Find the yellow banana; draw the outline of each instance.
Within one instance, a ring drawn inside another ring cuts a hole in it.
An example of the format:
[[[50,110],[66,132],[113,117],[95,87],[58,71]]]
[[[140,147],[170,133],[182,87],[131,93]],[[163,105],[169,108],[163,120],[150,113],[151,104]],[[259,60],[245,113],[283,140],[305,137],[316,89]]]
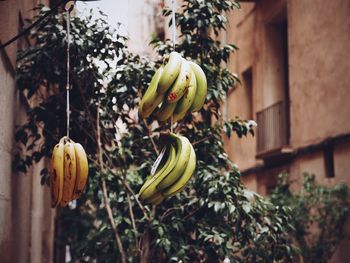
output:
[[[193,71],[191,72],[191,80],[189,86],[189,87],[182,98],[181,99],[177,104],[173,115],[173,121],[176,122],[183,118],[186,114],[187,112],[190,108],[194,100],[196,94],[197,86],[196,78]]]
[[[81,144],[77,143],[73,143],[74,147],[76,160],[76,177],[73,194],[72,199],[74,200],[79,198],[82,194],[87,182],[89,169],[88,166],[88,162],[86,154],[84,149]]]
[[[182,58],[181,61],[181,67],[180,72],[175,82],[171,87],[168,93],[167,94],[167,102],[170,103],[174,103],[180,100],[181,98],[184,94],[189,85],[191,78],[191,67],[189,63],[186,59]]]
[[[76,178],[76,160],[75,153],[74,144],[71,140],[67,138],[64,147],[64,173],[63,192],[62,199],[60,203],[61,206],[66,206],[72,199]]]
[[[165,101],[164,100],[160,108],[155,115],[156,115],[157,120],[162,122],[168,120],[170,118],[174,111],[176,107],[176,103],[172,103],[170,104]]]
[[[170,173],[170,172],[174,167],[176,163],[175,161],[176,159],[176,151],[173,145],[169,146],[168,154],[162,158],[166,160],[164,164],[153,176],[148,178],[142,187],[139,192],[139,196],[141,200],[146,200],[151,198],[158,192],[156,187],[163,177]]]
[[[196,167],[196,155],[192,145],[190,145],[191,147],[191,151],[189,159],[187,166],[182,175],[175,183],[168,188],[163,191],[162,193],[164,197],[171,197],[175,195],[183,189],[191,178],[194,171]]]
[[[191,145],[189,141],[186,137],[172,133],[169,134],[170,138],[175,139],[176,143],[176,153],[175,166],[171,171],[170,173],[165,175],[161,177],[159,184],[156,186],[158,190],[162,190],[167,188],[177,181],[184,171],[188,163],[190,155],[191,149]]]
[[[207,80],[205,74],[200,66],[195,63],[191,61],[189,63],[191,68],[193,71],[196,77],[197,84],[197,88],[195,97],[190,109],[192,113],[193,112],[200,110],[204,103],[206,98],[207,92]]]
[[[63,189],[64,175],[64,144],[60,141],[59,143],[55,145],[52,156],[50,164],[50,181],[51,201],[52,207],[56,207],[60,202],[62,198]]]
[[[163,71],[163,67],[160,67],[153,76],[149,86],[146,91],[140,103],[139,108],[139,114],[144,118],[149,117],[157,106],[163,101],[164,95],[160,94],[157,93],[157,87],[161,76]]]
[[[158,93],[165,93],[174,82],[175,80],[178,76],[180,71],[181,65],[181,59],[182,59],[180,54],[174,51],[170,53],[168,63],[164,66],[164,70],[158,84],[158,88],[157,89]]]

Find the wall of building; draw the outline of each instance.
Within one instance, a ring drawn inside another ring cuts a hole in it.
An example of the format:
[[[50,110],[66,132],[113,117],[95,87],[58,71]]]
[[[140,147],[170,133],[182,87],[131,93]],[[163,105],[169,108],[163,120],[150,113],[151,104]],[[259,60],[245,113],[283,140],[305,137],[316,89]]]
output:
[[[284,83],[280,76],[286,73],[277,60],[279,50],[278,39],[270,39],[270,25],[287,9],[286,17],[288,21],[288,59],[290,115],[291,120],[290,129],[290,145],[295,149],[319,142],[330,137],[350,133],[349,123],[346,118],[350,113],[350,107],[346,105],[350,98],[349,86],[350,75],[345,73],[350,71],[349,57],[350,25],[350,18],[346,15],[350,7],[350,2],[343,0],[337,0],[325,5],[302,1],[265,1],[264,4],[242,3],[242,10],[231,13],[227,36],[227,42],[236,44],[241,49],[232,56],[228,68],[243,78],[243,74],[248,68],[252,68],[253,82],[252,100],[253,118],[258,111],[267,107],[276,101],[284,99],[283,90]],[[255,139],[249,138],[241,140],[235,139],[231,140],[227,150],[233,160],[244,170],[252,167],[259,162],[256,158]],[[244,82],[229,95],[226,103],[228,118],[239,116],[246,119],[248,103]],[[347,159],[348,145],[336,145],[334,152],[335,165],[340,182],[348,180],[344,173],[348,168],[346,163],[340,160]],[[323,154],[319,153],[318,172],[321,178],[324,174]],[[313,158],[304,155],[295,161]],[[339,10],[335,19],[330,13]]]
[[[256,52],[254,47],[255,13],[254,14],[255,4],[249,3],[242,3],[243,8],[239,11],[234,11],[229,17],[229,22],[226,34],[226,40],[228,44],[232,43],[242,48],[231,56],[230,60],[227,66],[233,72],[237,73],[242,80],[243,78],[242,73],[251,67],[252,71],[252,82],[254,87],[257,82],[256,75],[257,77],[255,64],[256,62]],[[256,146],[256,138],[250,136],[240,139],[234,136],[231,140],[225,139],[226,150],[229,155],[237,164],[242,171],[256,165],[257,161],[254,154]],[[247,92],[244,81],[242,85],[238,85],[229,95],[225,104],[228,119],[232,119],[238,116],[244,119],[249,119],[248,113],[250,106],[254,116],[256,111],[256,105],[255,101],[258,96],[255,89],[252,90],[252,97],[253,101],[248,105]]]
[[[321,140],[326,137],[350,132],[350,126],[349,117],[350,109],[348,105],[350,98],[349,86],[350,80],[350,66],[348,62],[350,58],[350,49],[349,45],[350,37],[350,18],[348,14],[350,7],[350,2],[346,0],[337,0],[326,2],[320,0],[310,1],[297,0],[288,2],[289,38],[290,64],[290,86],[291,108],[291,143],[295,147]]]
[[[300,149],[340,135],[350,134],[350,123],[347,118],[350,114],[350,73],[350,44],[350,18],[347,14],[350,10],[350,2],[346,0],[322,1],[285,0],[275,1],[270,0],[242,3],[242,10],[233,12],[229,17],[229,25],[227,35],[228,42],[237,44],[240,50],[232,56],[228,68],[244,79],[243,74],[248,68],[252,68],[252,96],[245,90],[244,82],[229,95],[226,103],[228,118],[239,116],[246,118],[250,95],[254,119],[257,112],[280,100],[289,100],[290,106],[290,139],[289,143],[296,154]],[[277,174],[286,170],[297,183],[294,187],[296,191],[300,186],[304,172],[315,174],[319,183],[330,186],[340,183],[350,184],[350,141],[345,141],[333,144],[334,177],[328,178],[325,166],[324,148],[304,152],[296,155],[283,163],[278,159],[268,161],[274,168],[264,168],[264,161],[257,159],[256,138],[232,139],[226,139],[226,149],[231,159],[244,171],[252,171],[241,177],[247,187],[264,195],[268,194],[270,188],[274,186]],[[280,44],[284,41],[274,25],[283,24],[287,20],[288,60],[284,62]],[[346,248],[350,246],[349,240],[343,240],[330,262],[345,262],[350,253]],[[349,221],[344,232],[350,233],[350,222]],[[282,90],[286,84],[289,90]],[[288,61],[287,66],[282,65]]]
[[[138,54],[147,55],[155,55],[155,53],[152,46],[148,45],[152,39],[155,35],[156,37],[157,27],[163,28],[165,26],[160,22],[161,18],[161,4],[159,0],[148,0],[146,1],[130,1],[127,11],[128,13],[128,18],[127,29],[130,39],[128,43],[129,50]],[[161,23],[158,26],[157,23]]]
[[[246,2],[242,3],[242,10],[233,12],[229,18],[230,23],[227,34],[228,42],[236,44],[241,49],[232,56],[228,68],[242,77],[247,68],[252,68],[253,88],[251,101],[254,119],[257,112],[280,100],[290,100],[290,145],[295,154],[306,147],[340,135],[350,134],[350,123],[347,118],[350,114],[350,86],[350,63],[350,18],[348,14],[350,10],[350,2],[346,0],[322,1],[284,0],[276,1],[268,0]],[[247,187],[265,195],[274,184],[276,176],[283,171],[289,172],[293,180],[297,180],[295,191],[301,184],[303,172],[314,173],[319,183],[331,186],[341,182],[350,183],[350,141],[345,141],[333,144],[334,178],[327,177],[323,147],[295,155],[286,162],[272,161],[273,168],[264,168],[264,162],[256,158],[256,138],[239,139],[233,138],[225,143],[230,158],[244,171],[249,171],[241,178]],[[244,82],[242,86],[238,86],[228,97],[226,105],[228,118],[239,116],[246,118],[249,94],[245,91]],[[288,58],[287,67],[282,67],[286,62],[281,54],[281,48],[277,24],[283,24],[283,20],[287,20]],[[344,241],[330,262],[347,262],[345,247],[350,245],[348,241]],[[284,85],[289,87],[288,94],[283,89]]]
[[[11,168],[14,145],[14,134],[16,125],[25,121],[25,105],[20,102],[19,95],[15,87],[15,76],[16,54],[18,47],[25,42],[22,37],[22,39],[13,43],[0,52],[0,105],[3,112],[0,116],[0,224],[0,248],[1,262],[52,262],[53,224],[53,214],[50,207],[50,197],[48,188],[40,186],[40,171],[44,164],[42,163],[36,166],[26,175],[13,173]],[[25,19],[31,17],[34,13],[30,11],[37,3],[46,1],[18,0],[16,1],[0,1],[0,41],[3,43],[17,34],[20,28],[19,19],[19,11]]]

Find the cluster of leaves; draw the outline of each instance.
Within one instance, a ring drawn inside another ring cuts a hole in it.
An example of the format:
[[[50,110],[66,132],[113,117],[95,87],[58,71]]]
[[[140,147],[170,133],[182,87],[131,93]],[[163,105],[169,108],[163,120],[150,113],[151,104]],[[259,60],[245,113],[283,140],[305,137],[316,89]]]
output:
[[[74,17],[71,22],[72,32],[71,54],[72,64],[70,73],[72,81],[71,100],[71,137],[82,144],[88,153],[90,161],[90,176],[87,190],[76,206],[59,210],[57,242],[58,247],[70,246],[72,262],[92,261],[107,262],[167,262],[171,261],[196,262],[219,262],[227,257],[237,262],[254,262],[291,261],[295,250],[286,234],[291,230],[289,210],[283,207],[276,207],[261,197],[246,190],[240,181],[238,168],[232,164],[224,150],[222,134],[241,137],[253,132],[254,122],[237,119],[224,122],[220,113],[220,105],[228,90],[238,82],[237,77],[222,66],[234,49],[234,45],[223,45],[215,39],[215,34],[225,29],[226,19],[225,14],[240,6],[236,1],[185,0],[182,12],[176,14],[178,26],[183,34],[175,49],[185,56],[200,63],[208,78],[208,94],[206,104],[199,113],[189,115],[180,123],[176,124],[175,130],[188,137],[194,146],[197,157],[197,169],[188,187],[176,196],[155,207],[141,204],[135,194],[141,186],[156,158],[159,132],[169,129],[169,125],[160,126],[155,120],[140,120],[135,110],[151,78],[160,63],[128,53],[125,38],[113,31],[103,19],[82,18]],[[66,32],[64,28],[64,15],[58,14],[49,18],[44,25],[32,32],[31,36],[38,44],[19,53],[18,66],[18,86],[29,103],[28,121],[18,128],[17,136],[20,154],[16,158],[17,168],[23,171],[42,157],[49,157],[53,146],[66,131],[65,100],[65,58]],[[107,195],[117,233],[121,241],[121,248],[114,240],[110,219],[106,211],[107,206],[102,184],[107,188]],[[161,55],[170,51],[172,46],[168,39],[164,43],[154,40],[153,44]],[[40,156],[33,160],[32,152],[38,152]],[[41,7],[40,16],[48,10]],[[38,138],[28,140],[23,138]]]
[[[335,251],[339,243],[344,237],[343,232],[343,228],[350,213],[350,194],[347,184],[340,184],[333,187],[327,187],[317,184],[314,175],[304,174],[304,180],[301,188],[299,192],[292,191],[291,188],[293,182],[289,180],[288,174],[284,173],[279,176],[277,185],[270,195],[271,202],[277,206],[290,207],[292,211],[293,217],[291,223],[295,231],[291,233],[301,250],[305,262],[328,262]]]

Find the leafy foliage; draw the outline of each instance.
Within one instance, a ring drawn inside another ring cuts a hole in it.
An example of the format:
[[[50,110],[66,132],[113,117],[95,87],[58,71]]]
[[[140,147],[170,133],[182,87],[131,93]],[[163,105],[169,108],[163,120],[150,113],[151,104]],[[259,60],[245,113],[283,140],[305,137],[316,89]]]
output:
[[[344,238],[343,233],[343,228],[350,213],[350,194],[347,184],[340,184],[333,187],[327,187],[316,184],[315,176],[306,173],[304,176],[304,181],[301,190],[296,193],[291,191],[292,182],[288,179],[288,174],[281,174],[278,179],[278,183],[276,187],[272,192],[270,198],[273,204],[277,206],[290,207],[292,211],[293,217],[291,223],[294,229],[292,233],[293,237],[296,241],[301,250],[305,262],[328,262],[340,241]]]
[[[135,194],[141,186],[157,156],[157,146],[159,132],[169,129],[169,124],[160,127],[155,120],[144,121],[138,118],[136,111],[141,95],[145,90],[160,61],[153,62],[148,59],[128,52],[125,38],[111,29],[103,19],[82,18],[72,18],[72,69],[70,73],[73,81],[71,95],[71,138],[83,144],[90,158],[90,176],[88,189],[76,206],[61,210],[58,224],[60,228],[56,241],[60,245],[69,244],[73,262],[118,262],[122,261],[159,262],[179,261],[188,262],[219,262],[226,256],[237,262],[256,262],[291,261],[295,250],[286,234],[291,228],[288,208],[274,206],[259,196],[245,189],[240,181],[238,168],[229,160],[223,148],[222,134],[241,137],[253,132],[254,122],[237,119],[224,122],[220,113],[220,104],[229,89],[238,83],[238,78],[222,65],[235,49],[235,45],[223,45],[209,33],[224,30],[227,20],[224,14],[240,6],[236,1],[209,1],[185,0],[182,13],[176,13],[178,26],[183,34],[175,50],[201,64],[209,81],[207,101],[201,112],[186,117],[182,122],[176,125],[175,130],[188,137],[194,146],[198,160],[195,174],[188,187],[176,196],[156,207],[142,205]],[[23,171],[42,157],[49,157],[53,146],[65,132],[65,58],[66,33],[64,29],[64,15],[59,14],[50,17],[45,25],[33,31],[31,37],[37,40],[37,44],[19,53],[18,66],[18,86],[29,103],[28,121],[18,128],[19,153],[16,160],[17,168]],[[107,195],[125,256],[112,238],[113,232],[106,211],[107,205],[103,196],[103,181],[107,187]],[[172,46],[169,40],[162,42],[154,39],[153,43],[160,55],[170,52]],[[99,161],[98,140],[101,140],[102,165]],[[41,15],[46,12],[47,8],[40,8]],[[99,125],[101,129],[100,137],[96,129]],[[169,10],[165,10],[165,15],[169,15]]]

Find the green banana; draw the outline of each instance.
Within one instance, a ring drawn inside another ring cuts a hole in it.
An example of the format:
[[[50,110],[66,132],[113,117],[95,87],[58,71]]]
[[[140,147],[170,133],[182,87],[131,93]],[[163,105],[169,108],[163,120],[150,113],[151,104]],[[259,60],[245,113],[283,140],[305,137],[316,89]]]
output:
[[[165,198],[164,197],[161,193],[157,192],[155,194],[148,199],[145,200],[145,202],[150,204],[157,205],[161,203]]]
[[[172,133],[170,133],[169,136],[170,138],[175,139],[176,143],[176,154],[175,165],[171,172],[161,177],[160,178],[160,182],[156,186],[157,190],[162,190],[167,188],[177,181],[184,171],[188,163],[191,150],[191,145],[189,141],[186,137]]]
[[[149,177],[143,185],[139,192],[139,196],[141,200],[145,200],[149,199],[153,196],[158,192],[156,187],[163,177],[170,173],[173,169],[176,163],[175,161],[176,159],[176,151],[173,145],[169,145],[168,155],[162,158],[166,160],[164,164],[153,176]]]
[[[180,100],[188,87],[191,80],[191,67],[189,63],[186,59],[182,58],[181,61],[181,67],[180,72],[175,82],[171,87],[167,95],[167,102],[170,103],[174,103]]]
[[[189,63],[191,68],[193,71],[196,77],[197,83],[197,88],[195,97],[190,109],[192,113],[193,112],[200,110],[203,105],[204,104],[207,92],[207,80],[205,74],[200,66],[195,63],[191,61]]]
[[[186,168],[181,177],[172,185],[168,188],[163,191],[162,194],[165,197],[171,197],[175,195],[183,189],[191,178],[194,171],[196,167],[196,155],[192,145],[191,146],[191,151],[188,163]]]
[[[171,148],[168,146],[167,146],[164,154],[158,165],[154,174],[147,177],[145,182],[141,188],[139,192],[139,196],[142,196],[143,192],[149,185],[152,180],[153,177],[158,175],[158,174],[163,172],[166,168],[168,164],[169,160],[169,157]],[[156,163],[158,159],[161,156],[158,156],[157,160],[154,162]]]
[[[161,76],[163,72],[163,67],[160,67],[153,76],[149,86],[146,91],[140,103],[139,108],[139,114],[144,118],[149,117],[157,106],[163,101],[164,97],[164,95],[158,94],[157,91],[157,87]]]
[[[173,121],[176,122],[184,117],[191,106],[195,98],[197,87],[197,83],[196,78],[193,71],[191,72],[191,80],[189,86],[189,87],[184,95],[181,99],[177,104],[173,115]]]
[[[164,70],[161,76],[159,81],[157,90],[159,94],[165,93],[174,82],[175,80],[178,76],[180,71],[181,65],[181,55],[177,52],[174,51],[170,53],[168,63],[164,66]]]
[[[156,115],[157,120],[162,122],[168,120],[174,112],[175,109],[177,104],[176,103],[172,103],[170,104],[165,101],[164,100],[160,108],[155,115]]]

